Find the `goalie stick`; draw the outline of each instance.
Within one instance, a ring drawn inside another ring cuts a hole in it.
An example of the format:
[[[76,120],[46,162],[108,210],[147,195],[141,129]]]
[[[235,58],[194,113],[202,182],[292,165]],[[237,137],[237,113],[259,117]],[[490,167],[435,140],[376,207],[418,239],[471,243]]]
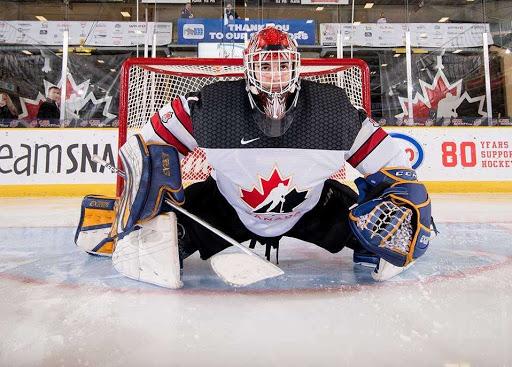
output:
[[[166,204],[200,224],[243,252],[244,253],[232,253],[224,254],[220,253],[215,255],[210,258],[210,264],[217,275],[225,282],[235,287],[246,286],[262,280],[276,277],[284,274],[283,270],[256,254],[223,232],[212,226],[200,218],[177,205],[165,198]],[[125,179],[126,177],[124,172],[102,159],[97,155],[93,155],[92,160],[116,174]]]

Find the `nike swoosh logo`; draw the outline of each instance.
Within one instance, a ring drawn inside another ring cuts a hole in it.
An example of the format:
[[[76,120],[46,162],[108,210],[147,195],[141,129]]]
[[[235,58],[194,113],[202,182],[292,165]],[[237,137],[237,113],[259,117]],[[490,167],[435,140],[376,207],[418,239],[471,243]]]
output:
[[[240,142],[243,145],[245,145],[255,141],[261,138],[259,138],[259,137],[257,138],[252,139],[248,140],[245,140],[243,137]]]

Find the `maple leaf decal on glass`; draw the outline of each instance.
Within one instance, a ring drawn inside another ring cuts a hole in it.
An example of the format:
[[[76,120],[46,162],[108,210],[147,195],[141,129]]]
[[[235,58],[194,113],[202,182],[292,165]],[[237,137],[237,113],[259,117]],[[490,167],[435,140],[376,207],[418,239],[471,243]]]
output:
[[[442,57],[438,55],[438,60],[437,71],[431,83],[418,79],[419,90],[414,96],[412,100],[412,110],[414,118],[429,118],[433,115],[437,118],[450,118],[460,116],[459,108],[463,102],[465,107],[468,103],[474,103],[479,115],[486,116],[487,114],[483,109],[483,104],[486,96],[471,97],[467,92],[462,93],[462,78],[453,83],[449,81],[443,70]],[[409,116],[408,106],[409,98],[399,96],[399,102],[403,112],[395,116],[398,118]]]
[[[45,101],[45,98],[40,92],[37,97],[33,100],[29,98],[20,97],[20,102],[22,111],[18,118],[25,120],[34,119],[36,118],[41,104]]]
[[[241,199],[251,208],[254,213],[290,213],[305,200],[308,190],[299,191],[294,187],[290,187],[291,182],[291,178],[282,178],[278,168],[274,167],[273,171],[268,178],[258,177],[259,183],[249,190],[241,188]]]
[[[90,79],[78,84],[75,81],[73,75],[68,74],[66,81],[66,94],[65,98],[66,104],[66,118],[101,118],[112,119],[117,116],[109,112],[112,97],[107,95],[103,98],[97,99],[93,92],[86,93],[90,87]],[[20,96],[21,107],[22,111],[18,119],[36,119],[40,105],[47,99],[43,95],[40,91],[34,100]],[[44,89],[47,94],[50,87],[55,87],[62,88],[62,80],[58,84],[54,84],[46,80],[43,80],[44,85]]]

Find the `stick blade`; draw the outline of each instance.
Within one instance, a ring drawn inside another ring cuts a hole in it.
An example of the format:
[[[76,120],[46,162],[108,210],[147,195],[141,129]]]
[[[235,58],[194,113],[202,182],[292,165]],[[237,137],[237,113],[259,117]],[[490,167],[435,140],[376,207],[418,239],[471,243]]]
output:
[[[244,287],[262,280],[276,277],[285,273],[280,268],[256,256],[252,256],[244,253],[230,253],[224,254],[220,253],[210,257],[210,264],[215,273],[226,283],[236,287]]]

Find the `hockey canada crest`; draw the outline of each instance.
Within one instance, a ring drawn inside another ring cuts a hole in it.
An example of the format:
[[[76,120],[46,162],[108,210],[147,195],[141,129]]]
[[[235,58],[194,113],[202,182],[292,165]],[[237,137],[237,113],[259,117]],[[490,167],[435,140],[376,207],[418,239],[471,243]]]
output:
[[[65,99],[66,107],[65,118],[107,118],[103,121],[110,121],[117,116],[109,112],[112,100],[112,96],[107,95],[103,98],[97,99],[93,92],[86,93],[92,85],[89,79],[79,84],[76,83],[72,74],[68,74],[66,81],[66,95],[62,97]],[[37,116],[40,106],[46,99],[40,91],[35,99],[20,97],[21,108],[22,112],[18,118],[27,120],[37,118]],[[61,80],[58,84],[54,84],[43,78],[44,88],[46,94],[51,87],[55,87],[62,88],[63,83]]]
[[[246,189],[240,188],[241,196],[242,200],[252,209],[253,213],[290,213],[305,200],[309,191],[307,190],[299,190],[291,185],[292,177],[283,178],[276,166],[274,168],[268,178],[258,177],[259,182],[250,189]]]
[[[473,109],[474,113],[486,118],[487,113],[484,109],[485,95],[475,97],[471,97],[467,91],[462,94],[463,78],[451,83],[448,79],[444,71],[442,56],[437,56],[437,64],[435,68],[437,71],[431,83],[418,79],[419,90],[412,99],[412,110],[414,118],[428,118],[435,114],[435,118],[455,118],[459,116],[458,109],[462,107],[467,111],[474,103]],[[399,101],[403,112],[394,117],[401,118],[409,115],[408,106],[410,100],[406,97],[399,96]]]

